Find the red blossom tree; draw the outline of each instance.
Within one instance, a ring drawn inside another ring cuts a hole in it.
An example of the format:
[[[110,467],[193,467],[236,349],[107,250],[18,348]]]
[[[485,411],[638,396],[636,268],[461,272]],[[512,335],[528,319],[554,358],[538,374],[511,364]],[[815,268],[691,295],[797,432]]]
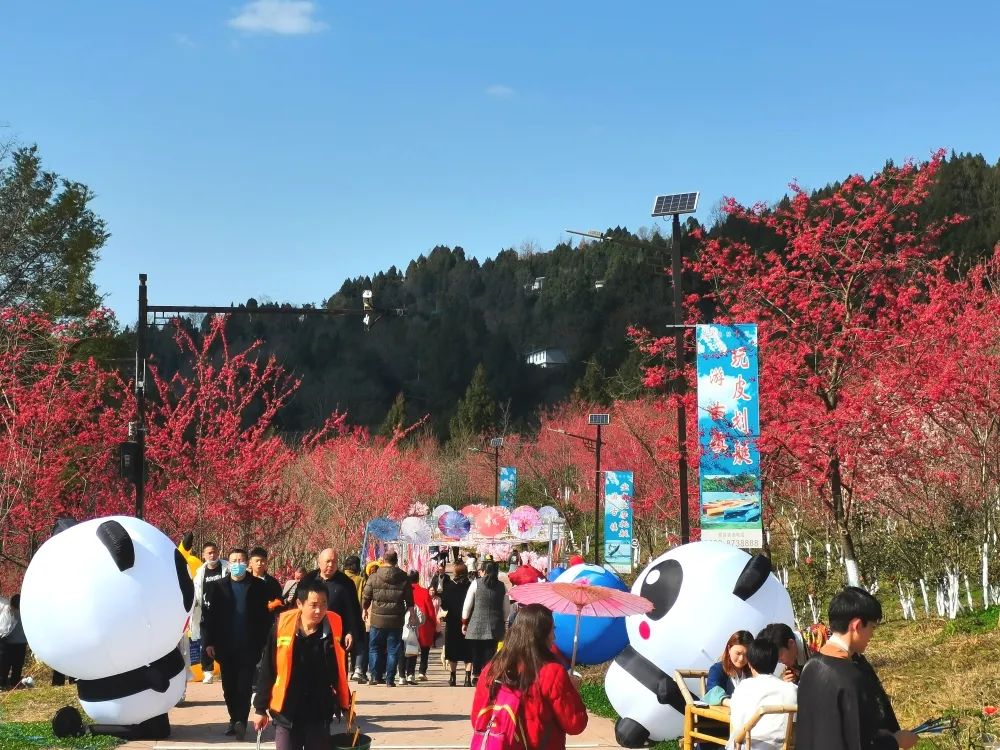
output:
[[[743,242],[726,239],[704,239],[694,268],[714,287],[713,300],[720,310],[719,321],[756,322],[760,325],[762,441],[760,446],[771,481],[783,478],[807,481],[819,489],[820,502],[838,530],[850,580],[858,581],[857,557],[851,523],[854,503],[868,499],[864,465],[858,461],[858,441],[874,438],[857,429],[858,404],[870,398],[872,379],[892,332],[900,328],[913,304],[927,294],[928,280],[936,274],[933,258],[939,236],[958,216],[922,228],[917,213],[945,156],[939,151],[927,164],[891,166],[869,179],[854,175],[825,194],[811,195],[793,183],[791,199],[771,208],[760,205],[748,208],[729,200],[723,209],[729,214],[753,226],[764,228],[778,240],[773,247],[760,251]]]
[[[187,359],[177,373],[165,381],[154,364],[150,366],[151,389],[146,448],[149,471],[145,497],[146,519],[172,537],[193,529],[199,539],[212,537],[224,546],[252,543],[272,544],[298,522],[298,502],[285,475],[296,454],[272,429],[276,415],[300,386],[273,357],[260,358],[258,341],[239,353],[230,351],[225,333],[226,318],[215,317],[200,342],[181,323],[176,323],[175,342]],[[129,394],[128,400],[134,412],[134,398]]]
[[[124,483],[107,483],[116,463],[115,441],[122,424],[109,404],[114,404],[114,379],[96,366],[93,360],[79,361],[73,359],[74,348],[92,336],[106,333],[112,323],[109,312],[99,311],[78,322],[59,324],[42,314],[16,308],[0,309],[0,470],[0,558],[22,569],[61,513],[79,517],[122,511],[125,503]]]
[[[309,533],[304,542],[308,549],[316,550],[331,546],[339,550],[357,548],[362,539],[367,521],[383,515],[400,520],[414,501],[432,505],[439,485],[428,447],[423,440],[408,446],[407,439],[423,422],[396,432],[391,437],[371,436],[364,428],[348,427],[341,416],[324,434],[315,438],[307,447],[307,459],[311,476],[317,487],[317,499],[310,508]]]

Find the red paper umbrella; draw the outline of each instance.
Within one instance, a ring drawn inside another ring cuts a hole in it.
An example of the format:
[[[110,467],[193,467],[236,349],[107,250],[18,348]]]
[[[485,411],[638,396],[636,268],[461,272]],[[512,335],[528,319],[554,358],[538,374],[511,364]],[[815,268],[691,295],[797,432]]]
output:
[[[473,519],[481,513],[485,508],[485,506],[478,504],[469,504],[460,509],[460,512],[471,519]]]
[[[576,625],[574,635],[574,643],[571,666],[575,666],[580,620],[581,616],[608,617],[622,617],[648,613],[655,606],[646,598],[612,588],[590,584],[587,579],[580,579],[572,582],[534,583],[518,586],[509,591],[510,598],[524,604],[541,604],[554,612],[566,614],[576,614]]]
[[[509,521],[509,513],[508,509],[501,506],[484,508],[479,514],[475,516],[474,525],[477,532],[486,537],[495,537],[503,533],[507,528]]]

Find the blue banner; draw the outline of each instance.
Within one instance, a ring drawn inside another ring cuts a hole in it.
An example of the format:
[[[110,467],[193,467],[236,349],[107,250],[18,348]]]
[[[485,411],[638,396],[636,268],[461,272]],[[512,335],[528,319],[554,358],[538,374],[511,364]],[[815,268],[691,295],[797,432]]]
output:
[[[499,467],[499,505],[509,509],[513,509],[515,505],[517,478],[517,471],[516,467]]]
[[[744,548],[760,548],[763,542],[759,448],[759,395],[757,327],[754,323],[733,325],[699,325],[696,332],[698,425],[700,448],[700,523],[702,539],[720,541]]]
[[[605,511],[603,559],[605,563],[617,569],[631,570],[632,559],[633,521],[632,501],[634,488],[632,471],[605,471],[604,501]]]

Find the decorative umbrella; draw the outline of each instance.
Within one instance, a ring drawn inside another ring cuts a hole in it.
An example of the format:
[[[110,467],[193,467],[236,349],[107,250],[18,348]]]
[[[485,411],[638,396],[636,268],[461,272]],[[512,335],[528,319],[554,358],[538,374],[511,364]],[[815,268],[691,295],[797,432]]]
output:
[[[464,507],[459,511],[471,519],[473,519],[486,508],[485,506],[478,504],[472,504],[464,506]]]
[[[580,619],[583,615],[598,617],[621,617],[649,613],[655,606],[646,598],[607,587],[590,584],[585,578],[573,582],[535,583],[518,586],[509,591],[510,598],[524,604],[540,603],[552,611],[567,614],[576,614],[571,669],[575,664],[579,635]]]
[[[385,517],[379,517],[368,522],[367,527],[368,534],[384,542],[395,541],[399,536],[400,528],[400,524],[397,522]]]
[[[471,527],[471,522],[469,518],[460,512],[452,510],[439,517],[437,523],[439,529],[443,535],[453,538],[462,539],[469,534]]]
[[[514,510],[511,514],[509,525],[511,533],[516,537],[524,539],[530,538],[541,523],[541,518],[538,511],[532,507],[528,506],[520,506]]]
[[[431,531],[424,517],[411,516],[404,519],[400,525],[399,534],[400,538],[410,543],[418,545],[429,544],[431,537]]]
[[[432,513],[432,517],[435,519],[438,519],[445,514],[449,512],[453,512],[455,509],[451,506],[447,504],[442,504],[435,507]]]
[[[555,521],[560,519],[559,512],[555,507],[545,505],[538,509],[538,513],[543,522]]]
[[[503,533],[507,528],[510,516],[507,508],[500,506],[485,508],[475,516],[474,525],[476,531],[486,537],[495,537]]]

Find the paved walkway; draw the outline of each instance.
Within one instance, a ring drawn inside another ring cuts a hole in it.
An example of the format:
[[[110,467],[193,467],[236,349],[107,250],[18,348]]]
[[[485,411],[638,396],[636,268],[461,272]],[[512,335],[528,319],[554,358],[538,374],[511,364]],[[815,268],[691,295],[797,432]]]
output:
[[[440,650],[431,653],[428,681],[414,686],[398,685],[394,688],[368,685],[352,686],[357,692],[357,708],[361,730],[373,738],[373,747],[382,750],[468,750],[471,736],[469,718],[473,689],[447,686],[448,673],[440,663]],[[223,735],[228,720],[220,683],[208,685],[189,683],[185,705],[169,712],[173,732],[169,739],[155,742],[131,742],[121,746],[130,750],[217,750],[255,747],[256,736],[251,737],[252,726],[244,743]],[[567,738],[569,749],[619,748],[614,739],[614,724],[609,720],[591,715],[588,727],[582,735]],[[274,750],[273,727],[265,730],[261,747]]]

